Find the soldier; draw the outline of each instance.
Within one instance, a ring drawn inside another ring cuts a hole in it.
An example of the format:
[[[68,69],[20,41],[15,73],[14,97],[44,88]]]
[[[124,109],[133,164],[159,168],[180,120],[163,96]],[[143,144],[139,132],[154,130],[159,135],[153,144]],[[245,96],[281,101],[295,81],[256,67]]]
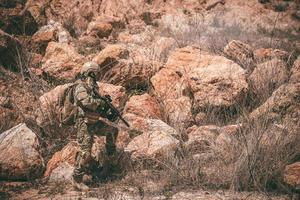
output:
[[[93,142],[93,134],[102,135],[106,136],[106,152],[108,157],[113,156],[116,152],[116,147],[115,143],[118,132],[118,129],[110,126],[98,120],[99,116],[109,119],[111,121],[115,121],[116,118],[104,100],[100,98],[98,91],[98,86],[96,82],[96,77],[99,71],[99,67],[97,63],[93,62],[88,62],[83,65],[80,75],[80,79],[74,91],[74,97],[75,103],[78,107],[78,113],[76,118],[77,138],[80,148],[76,158],[76,163],[73,175],[74,180],[77,185],[80,184],[82,189],[82,187],[87,188],[85,183],[92,178],[88,174],[89,167],[91,159],[91,150]]]

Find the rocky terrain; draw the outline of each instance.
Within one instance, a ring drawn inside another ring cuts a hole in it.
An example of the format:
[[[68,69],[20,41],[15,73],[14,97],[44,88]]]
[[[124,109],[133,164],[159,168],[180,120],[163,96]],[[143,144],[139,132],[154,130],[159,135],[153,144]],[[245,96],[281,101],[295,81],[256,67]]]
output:
[[[80,0],[76,1],[58,0],[0,0],[0,199],[179,199],[206,199],[299,199],[300,189],[300,0]],[[76,131],[73,127],[60,125],[58,119],[58,98],[70,84],[76,80],[83,64],[88,61],[94,61],[100,65],[99,93],[111,95],[113,103],[132,127],[128,129],[119,121],[118,156],[113,162],[105,156],[105,137],[95,137],[92,153],[94,181],[89,191],[77,191],[71,185],[76,153],[79,147],[76,141]]]

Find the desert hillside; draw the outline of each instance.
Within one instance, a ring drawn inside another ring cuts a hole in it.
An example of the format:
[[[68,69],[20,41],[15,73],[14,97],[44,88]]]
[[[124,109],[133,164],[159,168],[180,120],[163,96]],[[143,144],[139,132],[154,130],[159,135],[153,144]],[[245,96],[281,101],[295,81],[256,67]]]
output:
[[[113,200],[130,199],[170,199],[174,200],[189,199],[207,200],[258,199],[300,199],[300,0],[76,0],[0,0],[0,199],[109,199]],[[81,68],[88,61],[97,62],[100,72],[97,82],[100,95],[110,95],[114,106],[119,110],[123,118],[131,125],[128,129],[120,119],[113,125],[118,127],[117,148],[118,154],[112,159],[106,156],[104,136],[95,136],[92,151],[93,164],[91,168],[93,179],[87,191],[76,190],[72,185],[72,175],[79,146],[76,137],[76,128],[59,123],[60,97],[68,87],[78,79]]]

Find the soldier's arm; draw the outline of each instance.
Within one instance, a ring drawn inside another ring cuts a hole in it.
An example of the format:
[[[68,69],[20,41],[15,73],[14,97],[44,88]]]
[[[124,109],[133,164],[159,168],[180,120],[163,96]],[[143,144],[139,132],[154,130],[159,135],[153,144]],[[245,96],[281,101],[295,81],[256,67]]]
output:
[[[91,110],[96,111],[96,110],[99,106],[103,106],[105,105],[105,101],[100,99],[96,99],[92,97],[84,86],[80,85],[79,85],[75,88],[74,97],[76,98],[78,105],[82,107],[83,109],[87,109]]]

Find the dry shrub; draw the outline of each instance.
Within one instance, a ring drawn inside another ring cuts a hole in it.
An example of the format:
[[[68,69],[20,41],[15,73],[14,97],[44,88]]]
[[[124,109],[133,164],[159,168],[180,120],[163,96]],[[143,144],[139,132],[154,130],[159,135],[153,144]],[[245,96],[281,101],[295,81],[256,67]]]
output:
[[[77,38],[78,34],[76,31],[77,31],[75,26],[76,22],[76,18],[74,14],[75,13],[71,13],[69,14],[68,14],[63,22],[63,26],[70,34],[73,38]]]
[[[255,190],[262,191],[279,190],[287,192],[289,190],[283,182],[283,173],[284,167],[299,158],[300,152],[299,142],[300,140],[300,135],[299,128],[293,124],[287,124],[283,125],[275,123],[276,122],[271,123],[264,120],[253,122],[248,122],[246,127],[240,131],[239,139],[239,145],[241,150],[240,154],[236,157],[234,175],[232,183],[232,187],[237,190]]]
[[[294,45],[290,46],[300,38],[294,33],[292,28],[284,30],[278,28],[277,26],[278,16],[273,22],[273,27],[270,31],[268,28],[257,25],[257,29],[246,29],[241,25],[239,21],[233,21],[229,24],[222,19],[222,11],[209,22],[206,20],[204,15],[193,15],[192,17],[175,15],[167,15],[162,18],[161,35],[175,39],[179,47],[182,47],[190,45],[195,45],[215,54],[223,54],[223,49],[230,41],[235,40],[242,41],[256,48],[276,48],[284,50],[288,52],[295,52],[299,53]]]

